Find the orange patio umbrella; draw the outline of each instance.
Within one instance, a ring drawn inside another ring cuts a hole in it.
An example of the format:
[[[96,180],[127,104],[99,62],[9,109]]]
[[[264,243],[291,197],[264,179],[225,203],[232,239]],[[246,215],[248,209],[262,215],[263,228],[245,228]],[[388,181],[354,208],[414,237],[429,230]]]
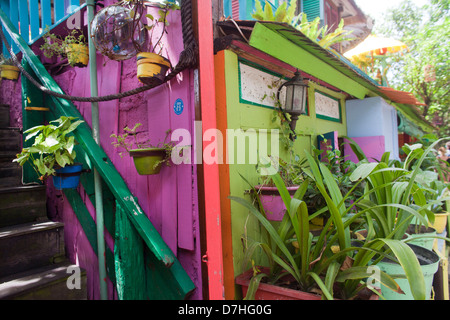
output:
[[[366,67],[370,66],[373,70],[374,60],[374,56],[385,56],[389,53],[394,53],[402,51],[409,48],[402,42],[394,39],[381,37],[374,35],[369,35],[365,40],[352,49],[343,54],[345,57],[357,65],[362,69],[366,70]],[[387,85],[386,73],[388,68],[384,59],[381,58],[382,70],[378,69],[378,73],[377,78],[381,81],[382,85]]]
[[[385,55],[388,53],[393,53],[401,51],[407,49],[407,46],[403,42],[393,39],[381,37],[374,35],[369,35],[364,41],[359,44],[354,48],[346,52],[344,56],[349,59],[353,57],[363,55],[374,56]]]

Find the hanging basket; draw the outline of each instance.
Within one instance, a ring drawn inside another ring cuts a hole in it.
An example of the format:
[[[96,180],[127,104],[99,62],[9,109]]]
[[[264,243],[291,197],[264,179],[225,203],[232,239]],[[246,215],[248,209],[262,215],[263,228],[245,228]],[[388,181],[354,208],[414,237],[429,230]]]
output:
[[[137,55],[137,75],[140,82],[149,85],[159,85],[163,83],[167,72],[170,67],[171,69],[171,64],[168,59],[164,57],[154,53],[146,52],[142,52]]]
[[[81,163],[74,165],[68,165],[63,168],[55,169],[56,173],[53,177],[53,185],[57,190],[77,188],[80,180],[80,176],[83,171]]]
[[[146,148],[144,149],[136,149],[130,150],[130,156],[132,156],[137,172],[141,175],[150,175],[157,174],[160,172],[163,162],[166,157],[167,153],[165,149],[161,148]]]
[[[20,71],[18,67],[9,65],[1,65],[1,78],[11,80],[17,80],[19,76]]]

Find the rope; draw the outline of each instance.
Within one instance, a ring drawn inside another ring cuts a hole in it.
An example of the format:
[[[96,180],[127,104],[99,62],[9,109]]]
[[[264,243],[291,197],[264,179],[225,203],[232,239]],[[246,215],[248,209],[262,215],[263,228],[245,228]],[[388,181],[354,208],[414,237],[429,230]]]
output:
[[[180,58],[178,63],[165,78],[162,84],[165,83],[171,80],[178,74],[184,70],[190,68],[197,66],[198,46],[193,32],[192,19],[192,6],[190,0],[181,0],[181,7],[180,5],[183,34],[183,41],[185,49],[180,54]],[[151,89],[160,85],[160,84],[145,85],[122,93],[96,97],[81,97],[58,93],[47,88],[34,79],[22,66],[17,57],[14,53],[5,36],[1,27],[0,30],[0,38],[8,50],[14,63],[31,83],[44,93],[55,97],[72,101],[85,102],[99,102],[115,100],[138,94]]]

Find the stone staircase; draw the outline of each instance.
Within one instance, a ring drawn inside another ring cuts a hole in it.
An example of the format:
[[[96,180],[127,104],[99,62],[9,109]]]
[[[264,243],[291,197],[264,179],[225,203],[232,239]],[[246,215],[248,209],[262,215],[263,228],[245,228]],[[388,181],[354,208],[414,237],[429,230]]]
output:
[[[64,237],[64,227],[62,223],[50,221],[47,217],[46,200],[46,187],[41,185],[22,185],[22,168],[12,161],[21,148],[22,134],[20,128],[9,128],[9,106],[0,104],[0,299],[51,300],[74,300],[87,299],[86,286],[86,274],[76,266],[71,264],[65,256]],[[73,278],[79,275],[80,288],[69,289],[68,283],[72,284],[76,283]]]

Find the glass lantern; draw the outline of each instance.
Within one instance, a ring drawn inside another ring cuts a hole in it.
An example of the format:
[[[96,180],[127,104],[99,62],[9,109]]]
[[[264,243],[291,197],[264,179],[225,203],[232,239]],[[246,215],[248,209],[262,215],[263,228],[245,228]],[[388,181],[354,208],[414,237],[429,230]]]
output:
[[[280,86],[279,91],[284,87],[286,87],[285,101],[283,110],[291,115],[298,116],[302,114],[306,114],[306,103],[307,91],[308,85],[304,81],[299,71],[296,71],[292,79],[284,83]]]
[[[131,16],[131,10],[125,7],[117,5],[111,5],[99,11],[92,21],[91,28],[91,33],[93,37],[93,41],[96,48],[99,52],[113,60],[126,60],[132,58],[138,53],[138,49],[144,45],[147,39],[147,33],[142,22],[140,22],[138,16],[135,20]]]

